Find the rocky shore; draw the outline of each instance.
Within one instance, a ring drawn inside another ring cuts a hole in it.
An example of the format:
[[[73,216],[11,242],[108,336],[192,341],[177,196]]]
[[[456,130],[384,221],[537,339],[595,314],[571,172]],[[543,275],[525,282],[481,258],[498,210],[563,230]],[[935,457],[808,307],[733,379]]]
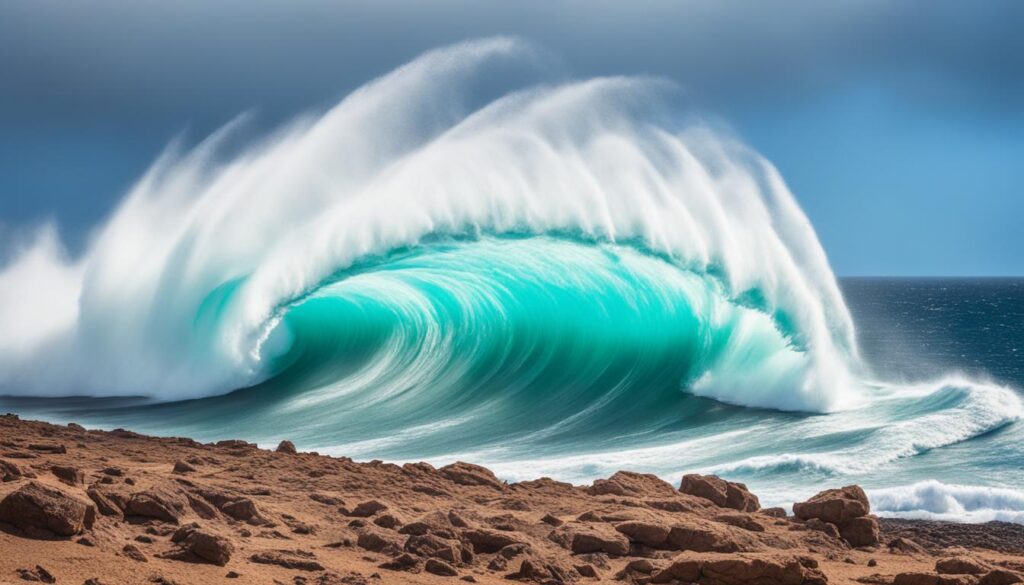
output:
[[[699,583],[703,585],[821,585],[827,583],[918,585],[1009,585],[1022,582],[1024,571],[1024,526],[1000,524],[962,525],[934,522],[881,520],[871,515],[868,499],[857,485],[828,490],[795,506],[791,517],[781,509],[762,509],[756,496],[741,485],[710,476],[687,475],[675,486],[652,476],[623,471],[585,487],[544,478],[512,484],[502,482],[487,469],[464,462],[438,468],[425,463],[395,465],[300,453],[287,441],[271,452],[239,440],[202,444],[190,439],[149,437],[122,430],[108,432],[29,421],[8,414],[0,418],[0,583],[42,582],[80,585],[247,583],[302,585],[401,583]]]

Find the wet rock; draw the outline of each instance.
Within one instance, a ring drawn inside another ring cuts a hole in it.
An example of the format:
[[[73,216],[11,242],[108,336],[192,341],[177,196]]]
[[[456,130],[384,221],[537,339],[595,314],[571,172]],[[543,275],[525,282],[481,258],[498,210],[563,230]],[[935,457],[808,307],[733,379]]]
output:
[[[65,484],[72,486],[77,486],[83,484],[85,481],[85,474],[78,468],[70,466],[52,466],[50,470],[52,474]]]
[[[325,569],[320,563],[315,560],[315,555],[311,552],[300,550],[280,550],[275,550],[261,551],[251,555],[249,560],[255,563],[275,565],[290,569],[308,571],[321,571]]]
[[[429,573],[440,576],[458,576],[458,571],[452,565],[444,561],[434,558],[429,558],[424,565],[424,570]]]
[[[795,503],[793,509],[796,517],[805,520],[815,518],[835,524],[840,527],[851,520],[865,516],[870,512],[870,504],[864,491],[858,485],[851,485],[838,489],[832,489],[821,492],[804,502]]]
[[[90,503],[84,502],[57,489],[42,485],[34,481],[30,482],[9,494],[0,503],[0,521],[6,522],[20,528],[30,536],[44,536],[51,534],[62,536],[72,536],[92,527],[96,514],[96,508]]]
[[[664,545],[671,529],[667,526],[651,522],[637,521],[628,521],[615,525],[615,529],[627,537],[632,542],[655,548],[659,548]]]
[[[683,477],[679,491],[691,495],[706,499],[718,506],[749,512],[759,511],[760,506],[758,498],[748,490],[743,483],[730,482],[713,475],[688,474]]]
[[[457,462],[450,465],[444,466],[438,470],[442,476],[451,481],[460,485],[479,486],[485,486],[492,487],[499,490],[504,488],[504,484],[489,470],[480,466],[463,462]]]
[[[282,440],[276,448],[276,452],[280,453],[291,454],[297,454],[297,450],[294,444],[290,441],[286,440]]]

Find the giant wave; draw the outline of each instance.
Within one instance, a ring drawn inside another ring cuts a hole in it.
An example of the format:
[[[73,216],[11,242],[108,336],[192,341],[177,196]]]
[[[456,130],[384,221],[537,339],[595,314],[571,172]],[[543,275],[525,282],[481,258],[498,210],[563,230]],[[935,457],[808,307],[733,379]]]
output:
[[[98,416],[103,421],[207,436],[242,417],[261,440],[280,435],[351,454],[421,457],[472,453],[512,475],[547,446],[563,445],[527,466],[578,479],[601,472],[603,463],[569,463],[565,451],[651,456],[655,471],[674,472],[682,465],[753,475],[782,466],[830,474],[866,469],[984,434],[1020,418],[1020,401],[1009,389],[959,378],[913,387],[877,383],[858,355],[853,323],[812,226],[772,165],[718,126],[679,106],[680,90],[661,80],[616,77],[571,81],[549,77],[542,52],[516,39],[497,38],[436,50],[360,88],[324,114],[307,116],[240,152],[231,150],[241,119],[187,152],[173,146],[138,182],[78,259],[65,257],[54,229],[46,228],[0,272],[0,394],[40,396],[147,397],[150,403]],[[838,413],[839,419],[770,414],[806,452],[763,454],[725,443],[762,444],[772,434],[755,423],[738,432],[732,417],[764,421],[727,405],[806,413]],[[688,443],[718,445],[697,455],[680,452]],[[679,403],[681,392],[713,400]]]

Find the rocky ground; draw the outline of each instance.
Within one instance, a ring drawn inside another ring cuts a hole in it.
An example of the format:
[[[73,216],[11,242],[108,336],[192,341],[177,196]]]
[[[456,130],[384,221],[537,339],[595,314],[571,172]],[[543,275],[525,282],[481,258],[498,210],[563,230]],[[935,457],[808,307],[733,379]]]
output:
[[[863,583],[905,585],[1007,585],[1020,582],[1024,564],[1024,528],[1013,525],[954,525],[876,520],[862,491],[856,485],[826,492],[794,507],[794,517],[778,509],[764,509],[744,487],[709,476],[685,476],[677,488],[652,476],[622,472],[588,486],[574,486],[544,478],[507,485],[484,468],[462,462],[438,469],[424,463],[396,465],[298,453],[287,442],[271,452],[237,440],[204,445],[188,439],[147,437],[126,431],[90,431],[76,425],[57,426],[0,416],[0,583],[145,584],[264,583],[268,584],[487,583],[699,583],[703,585]]]

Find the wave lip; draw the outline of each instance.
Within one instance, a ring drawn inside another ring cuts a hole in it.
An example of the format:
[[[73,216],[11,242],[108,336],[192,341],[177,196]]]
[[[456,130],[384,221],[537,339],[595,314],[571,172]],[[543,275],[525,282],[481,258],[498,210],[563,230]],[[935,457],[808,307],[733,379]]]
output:
[[[932,479],[909,485],[869,490],[868,494],[873,511],[881,516],[899,518],[939,520],[974,523],[1000,521],[1024,524],[1024,491],[1008,488],[947,484]]]

